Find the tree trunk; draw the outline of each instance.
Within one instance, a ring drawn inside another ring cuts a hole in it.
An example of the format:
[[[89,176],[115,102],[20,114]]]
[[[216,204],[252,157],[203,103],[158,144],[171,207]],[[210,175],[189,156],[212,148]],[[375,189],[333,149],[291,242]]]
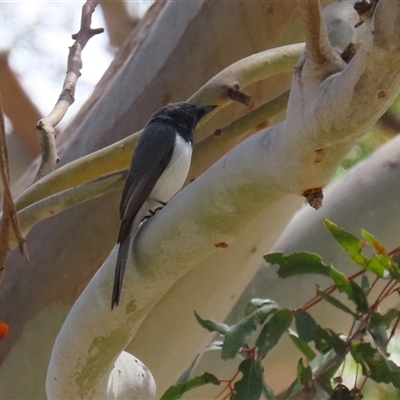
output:
[[[110,68],[107,80],[103,80],[87,106],[61,135],[61,165],[101,148],[140,129],[155,110],[167,102],[186,99],[212,76],[231,63],[248,55],[268,48],[299,41],[300,22],[292,2],[237,2],[232,3],[197,1],[183,4],[178,2],[156,3],[147,18],[134,33],[135,39],[130,44],[128,55],[121,50],[122,56]],[[17,251],[11,252],[0,294],[1,302],[0,319],[10,325],[10,334],[0,347],[0,397],[10,399],[45,398],[44,385],[47,367],[54,341],[72,305],[109,253],[116,242],[119,194],[112,194],[77,207],[41,223],[32,230],[26,239],[31,261],[28,266]],[[288,88],[290,76],[286,75],[274,78],[253,87],[250,93],[256,106],[261,99],[271,98]],[[222,126],[234,116],[248,110],[242,105],[235,105],[224,111],[210,130]],[[34,165],[18,185],[18,191],[30,184],[36,171]]]

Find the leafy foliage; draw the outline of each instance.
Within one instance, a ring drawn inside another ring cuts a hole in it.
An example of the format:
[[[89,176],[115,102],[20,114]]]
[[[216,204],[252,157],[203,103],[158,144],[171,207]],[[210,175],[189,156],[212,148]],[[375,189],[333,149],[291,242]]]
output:
[[[179,384],[171,387],[164,393],[160,400],[177,400],[181,398],[184,393],[189,391],[195,388],[202,386],[206,384],[220,385],[220,380],[213,375],[209,373],[205,373],[201,376],[197,376],[184,383]]]
[[[298,252],[287,255],[280,253],[272,253],[265,256],[265,261],[279,265],[278,274],[282,279],[304,274],[322,275],[330,279],[333,285],[324,290],[317,286],[316,296],[300,308],[295,309],[281,308],[274,301],[267,299],[254,299],[246,306],[243,319],[231,326],[202,318],[195,312],[195,317],[201,326],[222,336],[222,341],[210,346],[205,350],[221,351],[221,359],[232,359],[238,356],[241,360],[236,374],[229,380],[219,380],[211,374],[195,377],[169,389],[161,400],[178,399],[185,392],[201,385],[226,383],[225,389],[220,394],[224,399],[241,400],[275,399],[274,393],[265,381],[262,362],[286,332],[302,355],[297,364],[297,374],[292,384],[280,398],[284,400],[295,399],[302,391],[305,396],[341,400],[356,400],[362,398],[361,389],[355,385],[351,389],[342,384],[341,375],[335,377],[349,354],[359,366],[364,377],[379,383],[391,384],[400,390],[400,368],[390,357],[387,347],[400,321],[400,311],[392,308],[385,313],[379,313],[379,304],[388,297],[400,291],[399,249],[388,253],[383,244],[367,231],[362,230],[362,240],[326,219],[325,224],[342,249],[362,268],[360,272],[348,277],[336,267],[324,263],[320,255],[304,252]],[[308,310],[321,301],[325,301],[338,310],[353,318],[353,324],[346,335],[319,325]],[[371,290],[377,279],[386,279],[386,285],[375,299],[371,299]],[[368,247],[374,251],[367,257],[363,252]],[[375,276],[372,286],[367,274]],[[334,295],[335,290],[344,300]],[[249,343],[255,343],[253,348]],[[355,281],[360,278],[360,283]]]

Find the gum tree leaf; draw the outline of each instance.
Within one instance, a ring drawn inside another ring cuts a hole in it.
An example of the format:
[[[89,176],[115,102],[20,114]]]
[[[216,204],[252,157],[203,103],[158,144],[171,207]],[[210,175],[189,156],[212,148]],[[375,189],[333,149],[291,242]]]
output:
[[[352,289],[352,296],[349,296],[349,300],[352,300],[356,305],[356,310],[362,313],[367,313],[369,310],[369,306],[367,298],[364,291],[362,289],[356,282],[350,280],[350,284]]]
[[[316,354],[312,348],[305,342],[299,338],[296,334],[290,332],[289,336],[295,345],[308,360],[313,360],[316,356]]]
[[[375,248],[376,252],[373,256],[371,260],[373,259],[373,266],[375,267],[382,268],[388,271],[394,277],[398,279],[400,278],[400,271],[397,263],[387,252],[383,244],[378,240],[370,233],[365,230],[361,231],[363,237],[367,240],[367,242]],[[377,276],[383,276],[383,271],[381,275]],[[379,263],[380,267],[377,267]]]
[[[332,267],[330,270],[330,277],[331,277],[339,292],[345,292],[348,296],[352,295],[352,289],[351,291],[350,281],[343,273],[336,269]]]
[[[372,347],[370,343],[362,342],[353,342],[351,345],[351,352],[352,356],[357,363],[361,365],[363,374],[378,383],[391,383],[395,387],[399,389],[400,387],[400,368],[392,361],[386,358],[376,349]]]
[[[298,362],[297,367],[297,378],[300,383],[306,387],[310,387],[312,384],[313,375],[312,372],[310,365],[304,366],[302,357]]]
[[[271,309],[276,309],[279,307],[277,303],[274,300],[266,299],[255,298],[250,300],[246,306],[244,313],[245,317],[252,313],[262,308],[265,310],[269,307]]]
[[[285,257],[281,251],[276,253],[271,253],[264,256],[265,260],[270,263],[279,265],[278,276],[282,278],[286,278],[298,275],[307,274],[317,274],[329,277],[330,275],[330,267],[322,262],[322,258],[317,254],[306,252],[295,252]]]
[[[293,320],[293,316],[290,309],[282,309],[277,311],[263,327],[256,341],[256,345],[258,349],[257,359],[263,359],[267,353],[276,345],[281,337],[289,328]]]
[[[392,322],[395,318],[399,318],[400,314],[400,311],[394,309],[390,309],[387,313],[383,315],[376,312],[372,314],[368,324],[367,325],[367,329],[373,339],[376,346],[381,353],[385,356],[390,356],[387,352],[387,345],[388,339],[387,330],[390,326]]]
[[[163,394],[160,400],[177,400],[181,398],[183,394],[193,389],[207,384],[220,385],[220,380],[213,375],[209,373],[204,373],[203,375],[195,377],[186,382],[178,384],[179,385],[172,386]]]
[[[364,273],[362,276],[361,283],[361,287],[367,296],[370,290],[370,283],[368,278]]]
[[[356,313],[355,313],[345,305],[337,299],[329,294],[317,288],[317,295],[324,299],[326,301],[330,304],[339,309],[351,315],[355,318],[357,319],[358,317]]]
[[[276,311],[276,309],[271,307],[271,304],[267,304],[259,308],[254,311],[238,323],[230,327],[229,331],[226,333],[222,349],[221,356],[223,360],[234,358],[240,350],[240,349],[244,344],[247,336],[251,334],[256,330],[258,325],[262,325],[268,316]]]
[[[196,319],[201,326],[206,329],[210,332],[217,332],[223,335],[224,335],[230,331],[230,327],[227,325],[222,323],[218,323],[212,320],[203,320],[196,311],[194,312]]]
[[[263,375],[264,369],[262,365],[260,360],[246,359],[240,364],[238,369],[243,375],[241,380],[237,381],[234,385],[234,393],[231,398],[233,400],[259,400],[262,394],[264,388]]]
[[[303,310],[297,309],[295,314],[295,318],[296,328],[298,335],[300,339],[307,343],[314,341],[316,349],[321,352],[325,352],[331,349],[335,349],[335,351],[339,352],[343,349],[345,342],[333,331],[328,329],[324,329],[317,324],[310,314]]]
[[[367,260],[361,253],[364,243],[359,239],[355,236],[341,228],[337,225],[325,218],[324,222],[330,232],[335,238],[342,249],[349,254],[350,257],[353,261],[362,266],[365,267]]]
[[[381,262],[381,261],[377,254],[373,254],[373,255],[370,260],[369,259],[365,267],[366,270],[370,271],[379,277],[381,277],[384,275],[385,269]]]
[[[357,311],[364,313],[368,312],[369,306],[367,298],[365,293],[362,289],[357,283],[353,281],[348,279],[343,273],[331,267],[331,277],[335,284],[339,292],[343,292],[347,294],[348,298],[355,303]]]

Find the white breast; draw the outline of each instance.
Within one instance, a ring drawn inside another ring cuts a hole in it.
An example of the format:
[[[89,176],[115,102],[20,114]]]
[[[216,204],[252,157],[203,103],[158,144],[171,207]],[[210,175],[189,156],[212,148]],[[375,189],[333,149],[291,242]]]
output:
[[[159,178],[150,195],[148,200],[167,202],[181,189],[185,181],[189,171],[192,153],[192,147],[191,143],[187,142],[178,135],[176,137],[173,155],[167,167]],[[161,204],[155,204],[155,207],[159,207]]]

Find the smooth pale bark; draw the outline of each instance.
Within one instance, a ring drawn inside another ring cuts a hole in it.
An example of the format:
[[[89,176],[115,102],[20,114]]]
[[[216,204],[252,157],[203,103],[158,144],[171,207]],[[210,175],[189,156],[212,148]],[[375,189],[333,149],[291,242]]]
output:
[[[186,99],[214,75],[230,64],[253,53],[284,44],[298,42],[301,23],[291,2],[239,2],[233,3],[197,1],[193,2],[171,2],[164,6],[158,2],[151,12],[151,20],[156,21],[152,27],[148,19],[141,24],[141,30],[137,32],[109,70],[91,99],[75,120],[60,137],[61,164],[67,163],[141,129],[151,114],[166,102]],[[45,398],[45,376],[54,341],[72,305],[114,246],[119,222],[118,213],[119,194],[114,194],[82,205],[41,223],[28,234],[27,241],[31,262],[28,266],[16,250],[11,253],[0,292],[0,320],[10,324],[10,335],[0,345],[0,397],[8,399]],[[260,85],[254,85],[250,92],[256,104],[274,97],[289,87],[290,77],[286,75],[270,79]],[[240,104],[228,108],[205,134],[212,132],[248,109]],[[36,170],[35,165],[15,189],[19,191],[31,183]]]
[[[173,380],[183,367],[189,352],[196,353],[207,335],[195,341],[187,327],[187,310],[196,308],[211,317],[228,312],[231,300],[251,277],[256,267],[256,260],[272,243],[300,200],[299,196],[307,189],[325,186],[342,158],[359,137],[369,130],[387,108],[400,89],[400,46],[400,2],[380,2],[371,21],[367,21],[363,43],[351,63],[347,66],[327,41],[320,43],[329,61],[320,65],[307,52],[301,60],[294,75],[286,122],[262,131],[236,147],[178,195],[163,211],[145,224],[133,241],[133,257],[129,260],[122,301],[119,307],[110,314],[109,299],[116,252],[112,252],[75,304],[57,338],[50,363],[47,381],[47,392],[50,398],[108,398],[107,383],[118,355],[149,321],[143,319],[157,302],[163,305],[172,293],[181,289],[187,293],[185,297],[170,297],[179,311],[180,320],[153,320],[153,331],[160,333],[156,341],[168,349],[170,355],[163,371],[150,365],[148,360],[152,354],[160,361],[160,354],[154,346],[141,358],[153,371],[157,382],[171,371],[167,379]],[[191,349],[181,357],[180,353],[183,342],[175,336],[175,346],[168,346],[162,333],[167,323],[191,339]],[[268,228],[267,220],[272,226],[265,235],[260,234]],[[223,284],[229,293],[220,294]],[[195,275],[190,284],[185,284]]]

